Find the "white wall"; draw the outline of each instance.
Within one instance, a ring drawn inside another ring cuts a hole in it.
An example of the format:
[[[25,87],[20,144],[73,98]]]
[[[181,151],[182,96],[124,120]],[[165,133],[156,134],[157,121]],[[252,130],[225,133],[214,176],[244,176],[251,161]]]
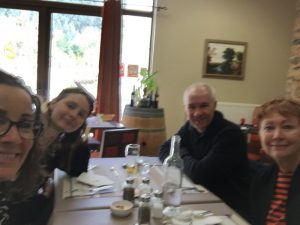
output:
[[[256,107],[260,105],[256,104],[252,104],[238,103],[222,102],[218,102],[217,105],[217,110],[221,111],[226,119],[227,119],[239,125],[242,118],[245,119],[245,123],[250,124],[252,123],[253,117],[253,112],[255,108]]]
[[[292,31],[294,25],[296,0],[183,0],[158,0],[158,5],[167,7],[168,9],[159,11],[157,17],[154,58],[153,68],[158,71],[158,79],[160,94],[160,106],[165,109],[167,136],[171,135],[182,125],[184,118],[182,99],[182,93],[189,84],[200,81],[210,84],[216,89],[217,101],[222,102],[253,104],[260,104],[271,99],[284,96]],[[246,58],[246,66],[245,77],[244,81],[206,78],[202,78],[202,70],[205,39],[213,39],[248,42],[248,52]]]

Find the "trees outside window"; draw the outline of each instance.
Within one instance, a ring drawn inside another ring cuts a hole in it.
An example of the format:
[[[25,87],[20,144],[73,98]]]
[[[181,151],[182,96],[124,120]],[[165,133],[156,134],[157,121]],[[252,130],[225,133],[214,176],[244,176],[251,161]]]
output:
[[[49,99],[55,96],[64,88],[72,86],[80,86],[86,89],[96,98],[98,77],[101,33],[102,20],[101,16],[103,1],[72,0],[32,1],[19,1],[1,0],[0,5],[0,68],[22,77],[32,91]],[[128,77],[128,65],[137,65],[139,69],[149,67],[151,35],[153,0],[124,0],[122,4],[123,12],[122,21],[121,60],[124,70],[124,74],[121,78],[120,89],[121,93],[120,106],[122,112],[124,105],[129,103],[131,90],[136,82],[137,77]]]

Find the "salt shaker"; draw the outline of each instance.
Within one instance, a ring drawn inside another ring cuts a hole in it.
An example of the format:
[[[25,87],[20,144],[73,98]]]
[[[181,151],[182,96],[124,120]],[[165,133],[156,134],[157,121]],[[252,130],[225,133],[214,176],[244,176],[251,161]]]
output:
[[[154,218],[160,219],[163,218],[163,212],[162,214],[163,208],[162,191],[158,190],[155,190],[153,194],[152,203],[151,212],[151,216]]]
[[[143,194],[150,194],[151,192],[150,179],[148,177],[144,177],[142,178],[142,182],[138,187],[139,195],[141,196]]]

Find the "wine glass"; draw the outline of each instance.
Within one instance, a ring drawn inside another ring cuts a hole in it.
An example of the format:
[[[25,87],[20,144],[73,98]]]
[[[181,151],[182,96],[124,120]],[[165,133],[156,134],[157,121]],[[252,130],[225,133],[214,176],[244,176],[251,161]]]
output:
[[[138,144],[128,144],[125,149],[126,166],[126,170],[128,174],[128,175],[132,175],[137,173],[137,164],[139,159],[140,153],[140,145]]]

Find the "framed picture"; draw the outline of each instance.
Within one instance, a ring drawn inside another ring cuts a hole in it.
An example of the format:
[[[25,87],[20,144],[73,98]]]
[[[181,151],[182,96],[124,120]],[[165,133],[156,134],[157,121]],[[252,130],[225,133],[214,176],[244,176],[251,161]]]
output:
[[[227,79],[242,80],[244,79],[247,48],[247,43],[245,42],[230,41],[218,40],[206,39],[205,42],[204,60],[203,67],[203,77],[208,78],[218,78]]]

